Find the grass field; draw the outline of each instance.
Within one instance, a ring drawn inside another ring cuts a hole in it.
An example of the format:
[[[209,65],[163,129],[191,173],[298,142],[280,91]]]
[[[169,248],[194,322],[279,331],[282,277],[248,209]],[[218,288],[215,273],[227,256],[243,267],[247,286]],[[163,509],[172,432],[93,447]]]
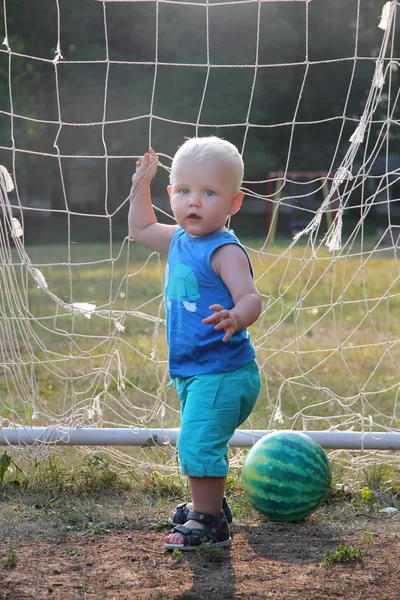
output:
[[[186,479],[179,475],[175,449],[150,446],[143,448],[55,448],[50,454],[42,445],[20,454],[7,447],[0,454],[0,598],[71,599],[89,597],[114,600],[133,597],[149,600],[164,598],[209,599],[263,598],[317,600],[342,597],[348,600],[383,597],[396,600],[400,575],[398,568],[400,475],[398,454],[336,451],[329,455],[334,474],[331,492],[326,503],[304,522],[286,524],[267,521],[250,506],[241,486],[240,467],[245,451],[235,450],[226,493],[233,511],[232,549],[224,552],[203,548],[192,556],[163,552],[163,535],[169,529],[165,519],[176,502],[189,498]],[[163,324],[151,319],[163,316],[162,299],[163,261],[136,246],[72,245],[68,256],[66,246],[34,246],[28,249],[29,260],[44,276],[51,294],[35,285],[35,279],[14,251],[12,264],[3,264],[3,281],[0,346],[4,376],[0,380],[0,424],[104,426],[179,426],[178,404],[174,388],[166,391],[166,348]],[[343,429],[368,427],[399,430],[398,385],[399,295],[397,258],[394,249],[370,254],[358,247],[336,258],[319,248],[314,259],[308,247],[297,246],[288,253],[286,245],[262,248],[262,240],[247,240],[266,312],[251,329],[265,383],[247,428],[267,428],[325,429],[335,424]],[[72,315],[64,307],[73,302],[96,303],[96,312],[89,320],[82,314]]]
[[[3,354],[7,367],[0,382],[0,417],[10,424],[38,425],[61,424],[77,426],[132,426],[179,427],[178,401],[174,389],[167,390],[166,360],[167,356],[162,299],[164,260],[133,244],[66,244],[27,247],[27,254],[32,266],[40,271],[47,282],[48,290],[39,288],[14,249],[11,264],[4,267],[9,287],[4,322]],[[287,245],[264,247],[262,239],[247,239],[258,287],[263,296],[264,314],[250,329],[263,375],[264,385],[257,405],[245,428],[266,429],[273,428],[326,429],[336,425],[340,428],[398,430],[400,414],[397,398],[399,388],[400,286],[396,250],[383,248],[371,252],[357,244],[334,257],[324,248],[311,249],[300,244],[289,250]],[[90,319],[65,311],[65,303],[95,303],[97,311]]]

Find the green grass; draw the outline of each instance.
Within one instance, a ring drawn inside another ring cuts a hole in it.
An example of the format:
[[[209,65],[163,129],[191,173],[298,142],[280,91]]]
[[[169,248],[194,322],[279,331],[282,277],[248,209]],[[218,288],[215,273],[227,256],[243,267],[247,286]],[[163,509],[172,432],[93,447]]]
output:
[[[210,562],[219,562],[223,561],[226,556],[225,550],[222,548],[215,547],[212,542],[207,542],[207,538],[204,538],[200,545],[196,550],[197,554],[203,557],[203,558],[207,558]]]
[[[0,486],[0,538],[5,539],[17,530],[22,538],[24,531],[44,530],[58,539],[61,531],[70,531],[95,536],[106,536],[118,531],[133,531],[145,528],[157,531],[168,530],[167,515],[178,502],[189,499],[187,480],[176,472],[164,474],[161,461],[152,455],[153,449],[147,447],[147,465],[140,470],[134,461],[123,470],[109,458],[110,448],[90,455],[81,454],[71,447],[61,448],[37,461],[16,459],[11,461]],[[335,483],[327,500],[305,523],[310,522],[310,527],[326,526],[354,532],[355,528],[361,531],[366,546],[370,545],[375,532],[397,530],[397,518],[379,511],[388,506],[400,508],[400,467],[390,467],[384,462],[354,473],[347,485]],[[226,494],[233,513],[234,522],[240,526],[247,523],[255,523],[268,520],[255,511],[243,491],[241,484],[240,469],[235,467],[228,478]],[[361,558],[345,547],[330,551],[325,557],[325,566],[330,567],[333,563],[350,562]],[[205,545],[198,551],[204,560],[215,562],[223,559],[224,551]],[[6,559],[8,568],[12,568],[19,557],[12,546]],[[368,481],[373,493],[373,501],[365,503],[362,495]],[[338,464],[333,460],[334,482],[338,481]],[[380,479],[375,473],[384,471],[386,479]],[[175,552],[175,559],[184,558]],[[12,449],[8,449],[6,454],[13,455]]]
[[[18,560],[18,555],[15,549],[14,548],[10,548],[7,553],[6,557],[3,564],[6,569],[13,569],[17,566]]]
[[[327,549],[325,552],[325,558],[323,564],[324,568],[329,569],[332,565],[332,563],[353,563],[361,561],[363,555],[360,549],[350,545],[346,544],[339,544],[334,551]]]
[[[7,365],[0,380],[0,416],[5,424],[46,425],[58,423],[86,426],[130,426],[179,427],[178,401],[175,390],[165,388],[167,350],[164,324],[155,323],[150,318],[164,315],[161,305],[165,260],[136,245],[72,244],[70,249],[63,244],[27,247],[31,264],[41,271],[47,282],[49,291],[63,302],[93,302],[101,312],[88,319],[81,315],[72,316],[49,295],[37,286],[13,250],[14,278],[8,277],[13,305],[7,303],[5,312],[2,354]],[[289,251],[285,245],[262,248],[262,239],[248,239],[256,280],[264,299],[265,314],[250,329],[264,377],[264,385],[254,412],[243,428],[269,429],[275,427],[303,429],[326,429],[332,426],[369,427],[369,414],[373,419],[373,427],[400,428],[400,413],[397,402],[400,352],[400,287],[397,257],[388,252],[377,255],[360,254],[360,247],[355,247],[350,255],[336,258],[324,249],[317,249],[315,258],[308,247],[299,245]],[[163,466],[165,472],[176,472],[176,459],[173,450],[154,448],[124,449],[123,453],[112,452],[113,460],[129,467],[133,459],[142,472],[150,462]],[[148,320],[125,311],[137,311],[150,315]],[[115,318],[120,319],[124,332],[115,330]],[[160,485],[150,473],[151,485]]]

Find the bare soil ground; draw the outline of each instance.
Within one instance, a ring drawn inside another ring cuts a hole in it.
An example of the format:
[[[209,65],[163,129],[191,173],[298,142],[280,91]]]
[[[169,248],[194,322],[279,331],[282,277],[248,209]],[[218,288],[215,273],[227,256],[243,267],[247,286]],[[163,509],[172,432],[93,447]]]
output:
[[[34,519],[24,511],[16,518],[17,509],[9,507],[0,511],[0,600],[90,600],[126,600],[130,599],[153,600],[173,599],[178,600],[266,599],[283,600],[400,600],[400,516],[357,516],[354,512],[337,514],[327,506],[303,522],[290,524],[269,522],[255,516],[248,522],[235,521],[232,527],[233,542],[231,548],[223,551],[222,559],[193,553],[174,554],[163,550],[163,537],[168,530],[152,526],[160,516],[156,511],[137,509],[127,529],[119,520],[116,528],[99,523],[90,527],[71,527],[42,510],[39,518]],[[327,549],[335,550],[341,544],[361,550],[361,558],[355,561],[332,563],[327,569],[324,563]]]

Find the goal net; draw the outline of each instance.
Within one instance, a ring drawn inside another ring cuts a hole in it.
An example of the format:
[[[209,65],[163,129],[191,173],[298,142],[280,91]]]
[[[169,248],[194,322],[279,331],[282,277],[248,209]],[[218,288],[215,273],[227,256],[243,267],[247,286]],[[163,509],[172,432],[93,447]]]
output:
[[[165,192],[172,156],[186,137],[216,134],[235,143],[245,159],[244,207],[230,223],[251,254],[256,281],[263,298],[263,315],[250,329],[264,381],[257,407],[244,427],[251,444],[257,432],[280,428],[335,434],[357,431],[360,450],[370,434],[380,447],[393,448],[400,433],[400,272],[398,258],[400,223],[399,44],[396,1],[338,0],[331,4],[317,0],[276,1],[270,0],[187,1],[46,0],[14,2],[5,0],[0,11],[3,40],[0,55],[0,441],[33,456],[49,450],[57,443],[110,444],[107,452],[130,465],[134,454],[140,465],[140,452],[114,446],[163,444],[172,465],[180,408],[175,390],[169,387],[163,294],[165,257],[145,251],[127,237],[128,194],[135,161],[152,145],[162,163],[152,187],[154,205],[161,222],[173,223]]]

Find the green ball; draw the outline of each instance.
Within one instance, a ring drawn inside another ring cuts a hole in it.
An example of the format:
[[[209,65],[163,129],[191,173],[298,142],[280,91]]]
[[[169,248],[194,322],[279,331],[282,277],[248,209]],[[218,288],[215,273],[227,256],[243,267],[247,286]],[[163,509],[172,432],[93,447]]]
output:
[[[304,519],[317,509],[325,500],[329,493],[332,479],[330,464],[326,454],[320,445],[310,437],[302,433],[291,431],[276,431],[265,436],[256,442],[247,455],[242,470],[242,481],[244,490],[254,508],[272,521],[296,521]]]

